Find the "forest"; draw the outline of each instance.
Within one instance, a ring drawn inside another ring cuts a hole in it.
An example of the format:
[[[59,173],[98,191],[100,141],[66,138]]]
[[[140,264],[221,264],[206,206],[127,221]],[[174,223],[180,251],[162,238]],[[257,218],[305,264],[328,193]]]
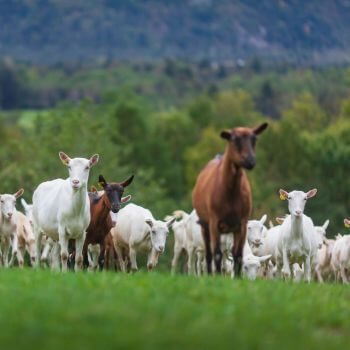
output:
[[[279,187],[286,190],[319,188],[316,199],[308,204],[307,212],[318,225],[330,218],[330,236],[343,230],[342,220],[349,214],[350,202],[349,158],[350,154],[350,69],[346,67],[298,68],[291,65],[266,65],[254,58],[245,67],[214,66],[205,61],[196,64],[185,61],[165,60],[150,63],[116,62],[100,65],[81,66],[64,65],[53,67],[29,65],[3,60],[0,66],[0,136],[2,143],[0,151],[0,179],[3,193],[12,193],[22,186],[25,190],[25,198],[30,202],[33,191],[41,181],[68,176],[57,155],[61,149],[72,157],[81,156],[87,157],[99,152],[101,159],[99,165],[92,170],[89,185],[97,185],[99,174],[103,174],[108,181],[120,181],[135,173],[135,180],[128,190],[134,202],[151,209],[157,217],[161,218],[177,209],[191,210],[191,192],[198,173],[205,164],[217,154],[224,152],[226,142],[219,137],[221,130],[241,125],[254,126],[264,121],[269,121],[269,128],[257,142],[257,167],[248,174],[252,184],[254,200],[253,218],[266,213],[271,220],[286,213],[288,208],[278,198]]]
[[[350,24],[348,17],[349,9],[348,0],[205,0],[121,0],[2,0],[0,4],[0,55],[12,57],[18,60],[27,62],[53,64],[60,62],[89,62],[107,59],[141,59],[157,60],[165,58],[185,58],[197,61],[204,58],[219,62],[246,59],[255,55],[274,61],[285,61],[301,64],[314,64],[321,65],[349,62]]]

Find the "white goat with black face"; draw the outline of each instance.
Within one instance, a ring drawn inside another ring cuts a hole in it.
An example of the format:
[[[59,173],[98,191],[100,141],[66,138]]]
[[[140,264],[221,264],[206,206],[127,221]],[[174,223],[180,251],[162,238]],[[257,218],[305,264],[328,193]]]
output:
[[[304,265],[304,280],[310,282],[311,280],[311,267],[317,254],[318,246],[316,242],[316,231],[313,223],[311,219],[303,213],[307,200],[315,196],[317,192],[317,189],[310,190],[306,193],[302,191],[297,191],[287,192],[281,189],[280,192],[280,198],[283,200],[288,200],[288,206],[290,214],[284,220],[281,226],[279,238],[277,246],[277,267],[282,273],[285,278],[291,278],[292,264],[297,263],[301,266]]]

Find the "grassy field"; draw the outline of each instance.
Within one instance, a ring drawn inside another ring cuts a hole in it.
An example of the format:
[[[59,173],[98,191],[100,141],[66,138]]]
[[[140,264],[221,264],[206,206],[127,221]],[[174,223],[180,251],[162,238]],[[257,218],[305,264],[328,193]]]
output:
[[[350,342],[350,287],[339,285],[293,284],[274,281],[235,281],[220,277],[199,279],[180,275],[175,277],[159,273],[127,275],[111,273],[100,273],[60,274],[47,271],[19,270],[0,270],[0,349],[128,349],[291,349],[346,349]]]

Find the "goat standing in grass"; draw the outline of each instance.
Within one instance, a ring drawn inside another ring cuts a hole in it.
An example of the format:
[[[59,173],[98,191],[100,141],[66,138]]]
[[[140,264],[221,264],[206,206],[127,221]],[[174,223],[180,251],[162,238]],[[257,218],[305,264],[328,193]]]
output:
[[[317,188],[306,192],[298,191],[287,192],[281,189],[280,192],[280,198],[283,200],[288,200],[288,205],[290,214],[284,220],[280,228],[280,233],[277,248],[277,268],[281,271],[284,278],[291,278],[292,264],[297,263],[301,266],[304,265],[304,281],[311,282],[311,269],[313,262],[316,257],[318,247],[315,242],[316,233],[315,231],[315,227],[311,219],[303,213],[307,200],[315,196],[317,192]]]
[[[99,156],[96,154],[89,159],[81,158],[77,158],[71,159],[64,153],[60,151],[59,156],[63,164],[68,168],[69,176],[66,180],[58,179],[41,183],[34,192],[33,197],[33,210],[34,230],[36,242],[36,264],[39,265],[41,251],[42,235],[45,234],[56,242],[54,245],[54,260],[57,261],[57,257],[60,253],[62,270],[67,271],[68,255],[68,244],[70,239],[75,240],[75,269],[80,270],[83,265],[83,257],[82,252],[87,228],[90,222],[90,202],[88,196],[87,186],[90,169],[98,162]]]

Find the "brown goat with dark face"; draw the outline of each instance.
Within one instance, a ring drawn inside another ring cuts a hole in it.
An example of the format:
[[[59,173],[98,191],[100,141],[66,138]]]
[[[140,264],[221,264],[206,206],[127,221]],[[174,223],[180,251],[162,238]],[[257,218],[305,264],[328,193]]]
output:
[[[107,183],[103,176],[99,175],[99,183],[104,190],[102,196],[97,192],[89,192],[91,220],[88,227],[83,249],[84,265],[88,267],[88,261],[87,250],[89,244],[100,244],[100,257],[104,257],[105,253],[105,239],[113,226],[112,217],[111,219],[110,211],[116,213],[120,210],[121,204],[130,200],[131,196],[122,197],[125,187],[129,186],[133,179],[133,175],[125,181],[120,183]]]
[[[232,252],[234,260],[235,277],[239,277],[241,273],[243,249],[246,238],[246,227],[252,208],[252,200],[250,184],[244,169],[252,169],[256,163],[255,146],[257,136],[265,130],[269,124],[265,123],[254,129],[242,127],[235,128],[221,132],[221,137],[228,141],[224,155],[209,162],[199,175],[192,196],[192,203],[198,214],[205,244],[208,273],[211,273],[213,254],[217,273],[221,271],[222,253],[220,247],[220,234],[234,233],[234,244]]]

